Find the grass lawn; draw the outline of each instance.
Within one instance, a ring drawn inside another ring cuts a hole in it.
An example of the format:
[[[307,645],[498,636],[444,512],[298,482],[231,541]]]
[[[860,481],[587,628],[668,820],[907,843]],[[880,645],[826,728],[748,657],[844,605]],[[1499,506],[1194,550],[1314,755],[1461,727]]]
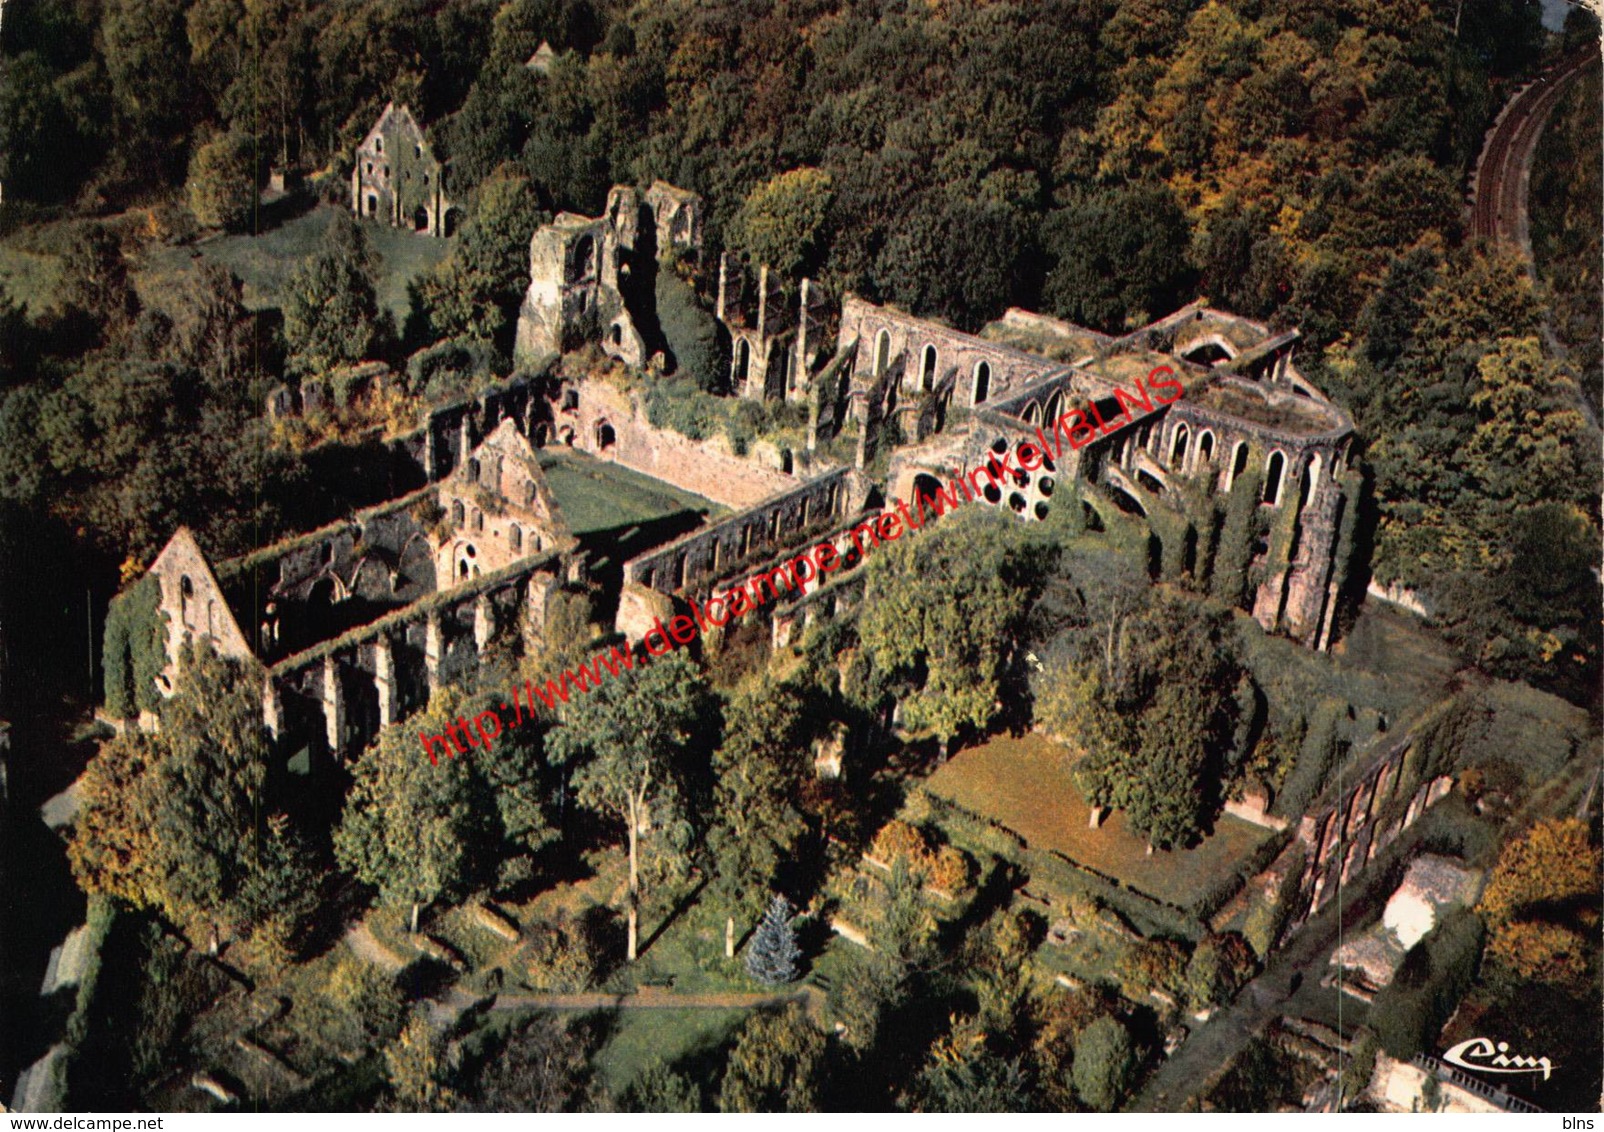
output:
[[[322,205],[258,236],[243,234],[223,236],[189,247],[167,248],[152,254],[139,282],[146,288],[179,271],[199,252],[203,259],[226,266],[244,282],[244,303],[253,310],[279,306],[282,291],[295,270],[321,250],[327,228],[338,208]],[[446,256],[455,241],[424,236],[367,222],[361,228],[380,258],[378,293],[379,307],[392,311],[398,325],[404,321],[408,310],[407,284]]]
[[[594,1067],[612,1095],[617,1096],[655,1059],[670,1064],[711,1054],[730,1038],[750,1011],[739,1009],[651,1009],[617,1011],[613,1017],[614,1030],[595,1057]]]
[[[57,292],[61,277],[61,259],[79,233],[92,222],[84,219],[62,219],[22,225],[0,240],[0,290],[14,301],[27,306],[34,317],[57,306]],[[116,224],[135,214],[126,214]]]
[[[1089,809],[1072,782],[1060,746],[1034,734],[1016,740],[1002,735],[977,748],[964,750],[934,774],[926,784],[932,794],[994,819],[1020,835],[1034,848],[1049,848],[1153,897],[1185,908],[1239,868],[1271,831],[1223,814],[1211,835],[1193,849],[1146,854],[1146,841],[1128,831],[1123,815],[1115,813],[1097,829],[1088,828]]]
[[[565,448],[547,448],[539,453],[540,464],[569,524],[577,535],[646,522],[685,511],[724,514],[724,509],[710,501],[645,476],[616,463],[596,459]]]

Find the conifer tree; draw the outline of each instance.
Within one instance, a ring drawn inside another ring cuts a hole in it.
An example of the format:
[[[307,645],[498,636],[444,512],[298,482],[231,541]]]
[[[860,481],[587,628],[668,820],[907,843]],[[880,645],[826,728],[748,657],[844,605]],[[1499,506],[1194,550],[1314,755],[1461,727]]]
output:
[[[798,976],[797,963],[800,953],[790,921],[792,912],[784,896],[775,895],[747,950],[746,963],[748,973],[760,982],[772,985],[790,982]]]

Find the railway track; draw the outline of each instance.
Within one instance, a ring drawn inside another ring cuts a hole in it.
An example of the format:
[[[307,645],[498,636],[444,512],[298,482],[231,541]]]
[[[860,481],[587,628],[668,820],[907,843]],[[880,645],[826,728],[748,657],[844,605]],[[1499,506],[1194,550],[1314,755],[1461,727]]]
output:
[[[1567,89],[1599,55],[1591,45],[1559,60],[1509,101],[1490,130],[1473,174],[1470,219],[1471,233],[1519,250],[1528,263],[1532,263],[1527,197],[1533,154],[1548,118]]]

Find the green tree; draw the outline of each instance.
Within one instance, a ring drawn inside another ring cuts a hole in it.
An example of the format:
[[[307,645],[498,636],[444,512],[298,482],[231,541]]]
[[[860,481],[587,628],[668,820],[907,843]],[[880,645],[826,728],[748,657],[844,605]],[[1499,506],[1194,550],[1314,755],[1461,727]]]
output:
[[[700,1085],[688,1075],[673,1070],[660,1059],[654,1059],[640,1073],[625,1092],[620,1107],[625,1112],[658,1113],[700,1113],[703,1109]]]
[[[364,236],[348,212],[336,211],[327,234],[323,251],[296,271],[287,285],[283,304],[285,340],[289,347],[291,367],[302,374],[317,374],[339,365],[366,359],[379,338],[379,315],[373,277],[373,261]]]
[[[718,323],[700,302],[693,287],[679,276],[677,258],[670,257],[659,263],[655,285],[655,303],[660,326],[669,352],[674,374],[690,379],[701,391],[716,391],[726,384],[728,358],[720,343]]]
[[[825,1040],[800,1005],[792,1003],[779,1011],[757,1014],[742,1027],[726,1066],[719,1098],[720,1110],[726,1112],[809,1112],[818,1110],[819,1094],[823,1082],[826,1048]]]
[[[724,742],[713,755],[714,795],[713,818],[706,839],[716,872],[712,893],[726,908],[725,955],[734,956],[736,914],[749,917],[759,914],[775,884],[780,864],[790,859],[806,828],[801,815],[793,803],[804,777],[801,695],[793,686],[764,681],[735,696],[726,715]]]
[[[1479,908],[1495,926],[1525,914],[1563,906],[1566,902],[1597,893],[1601,862],[1600,850],[1590,844],[1585,823],[1578,819],[1544,819],[1504,847]]]
[[[1091,804],[1125,810],[1133,828],[1158,849],[1184,844],[1198,832],[1221,798],[1224,769],[1218,756],[1229,748],[1239,670],[1226,642],[1223,617],[1176,595],[1164,595],[1128,625],[1116,654],[1114,677],[1083,710],[1095,713],[1098,703],[1114,713],[1134,719],[1134,742],[1090,747],[1075,774]],[[1104,727],[1089,734],[1095,740],[1111,729]]]
[[[1492,513],[1487,527],[1504,521],[1506,503],[1529,504],[1553,500],[1580,501],[1591,493],[1581,486],[1598,478],[1597,445],[1589,447],[1577,383],[1544,355],[1537,338],[1503,339],[1478,363],[1479,384],[1470,401],[1478,420],[1464,454],[1465,467]]]
[[[858,1053],[866,1053],[877,1048],[884,1024],[909,997],[906,966],[895,957],[876,952],[850,967],[847,972],[833,983],[829,998],[831,1018],[843,1027],[842,1040]]]
[[[1005,1058],[983,1049],[978,1055],[958,1060],[939,1059],[921,1071],[917,1084],[918,1100],[917,1111],[959,1113],[1016,1113],[1036,1110],[1034,1094],[1020,1057]]]
[[[804,167],[781,173],[757,185],[746,197],[732,222],[731,241],[747,252],[756,263],[769,265],[788,278],[798,276],[804,268],[817,263],[823,233],[832,198],[832,181],[829,173],[818,168]]]
[[[196,148],[191,158],[186,186],[189,208],[202,226],[236,231],[243,229],[251,219],[257,202],[256,140],[242,131],[224,132]]]
[[[1043,288],[1043,299],[1051,312],[1085,325],[1113,329],[1142,324],[1173,306],[1190,279],[1186,256],[1191,234],[1184,214],[1167,186],[1149,183],[1085,194],[1047,218],[1045,241],[1053,264]]]
[[[1370,1021],[1382,1046],[1390,1055],[1403,1061],[1427,1050],[1475,978],[1480,959],[1484,932],[1481,920],[1469,909],[1458,909],[1448,913],[1423,939],[1410,949],[1392,982],[1377,994]]]
[[[424,307],[435,338],[466,337],[490,340],[504,336],[508,324],[514,320],[528,282],[528,249],[533,232],[547,219],[530,179],[514,165],[501,166],[475,190],[470,217],[450,255],[419,282],[417,294]]]
[[[164,755],[157,764],[156,827],[158,833],[156,867],[163,879],[166,906],[176,919],[203,915],[214,919],[240,911],[237,897],[256,857],[257,840],[263,829],[269,746],[262,715],[259,678],[253,664],[220,657],[207,645],[186,644],[179,654],[180,688],[162,710]]]
[[[1076,1090],[1081,1100],[1096,1111],[1109,1112],[1117,1106],[1128,1090],[1135,1066],[1135,1054],[1130,1034],[1125,1025],[1116,1018],[1106,1015],[1095,1019],[1075,1040],[1073,1073]]]
[[[676,652],[635,672],[630,679],[614,680],[565,706],[561,722],[550,735],[549,748],[558,760],[575,766],[573,784],[579,803],[623,825],[629,861],[627,958],[632,962],[637,958],[640,902],[643,887],[642,836],[651,830],[658,859],[682,859],[686,838],[685,792],[681,780],[696,752],[694,742],[706,709],[705,678],[684,652]]]
[[[456,1109],[459,1100],[448,1084],[459,1060],[459,1051],[434,1032],[424,1009],[414,1011],[399,1036],[383,1050],[385,1076],[390,1086],[395,1110],[402,1112],[450,1112]]]
[[[586,1070],[584,1051],[571,1032],[552,1015],[542,1013],[530,1017],[515,1028],[483,1067],[476,1092],[482,1111],[554,1113],[565,1111],[578,1099]]]
[[[1192,1006],[1197,1009],[1228,1002],[1253,974],[1256,964],[1252,948],[1241,935],[1229,933],[1224,935],[1211,935],[1199,942],[1188,961],[1185,972],[1185,987]]]
[[[62,81],[39,52],[29,51],[8,56],[6,68],[0,75],[0,178],[14,198],[49,204],[71,194],[82,177],[86,150],[93,151],[93,144],[79,133],[57,87]]]
[[[793,982],[798,974],[796,965],[800,952],[791,923],[792,909],[784,897],[776,895],[771,902],[746,951],[746,967],[749,975],[763,983],[772,985]]]
[[[1009,642],[1017,640],[1028,612],[1046,574],[1052,552],[1043,544],[1032,542],[1009,518],[975,507],[941,520],[938,526],[874,551],[869,566],[868,596],[858,629],[867,653],[877,669],[900,676],[915,686],[903,703],[907,724],[930,731],[946,745],[964,727],[985,728],[994,716],[1011,655]]]
[[[187,122],[191,91],[184,3],[180,0],[107,0],[101,19],[102,53],[118,121],[117,148],[130,174],[143,165],[146,177],[152,169],[160,176],[168,174],[167,161],[177,148],[178,136]]]
[[[296,941],[320,906],[321,872],[308,847],[290,825],[285,814],[273,814],[266,821],[266,830],[259,838],[236,902],[241,914],[252,929],[253,939],[267,951],[269,959],[280,962],[293,956]]]
[[[78,233],[63,255],[58,300],[65,311],[84,314],[104,331],[116,331],[129,323],[139,306],[120,243],[115,235],[104,225],[91,224]]]
[[[1249,565],[1252,559],[1254,543],[1261,533],[1258,506],[1262,490],[1262,481],[1257,473],[1245,472],[1235,477],[1226,502],[1210,584],[1210,593],[1217,600],[1238,608],[1248,599]]]
[[[78,815],[68,846],[68,857],[75,882],[87,893],[115,896],[137,907],[160,906],[163,877],[156,871],[155,775],[152,769],[163,753],[157,737],[131,730],[102,744],[83,775]]]
[[[1340,718],[1346,711],[1345,705],[1334,698],[1324,697],[1319,702],[1310,720],[1296,759],[1276,800],[1276,812],[1289,817],[1300,815],[1318,795],[1337,762]]]
[[[448,690],[434,695],[428,708],[404,727],[387,727],[359,757],[339,824],[332,837],[338,867],[377,889],[383,902],[411,908],[411,928],[416,932],[420,906],[460,890],[474,870],[472,847],[479,828],[470,799],[469,779],[447,763],[435,767],[419,749],[416,733],[445,734],[454,721],[460,704],[456,695]]]

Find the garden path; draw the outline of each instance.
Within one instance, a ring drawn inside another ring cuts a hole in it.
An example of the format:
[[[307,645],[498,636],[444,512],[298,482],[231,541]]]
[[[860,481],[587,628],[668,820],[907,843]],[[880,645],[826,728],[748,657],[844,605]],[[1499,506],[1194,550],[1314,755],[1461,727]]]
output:
[[[663,987],[645,987],[638,991],[624,994],[597,992],[558,994],[495,994],[490,1010],[496,1012],[527,1010],[581,1011],[607,1009],[751,1009],[801,1001],[815,1020],[820,1015],[825,995],[819,988],[809,985],[794,991],[780,993],[742,992],[677,993]],[[430,1002],[430,1019],[437,1025],[447,1024],[483,998],[454,987],[442,1001]]]

